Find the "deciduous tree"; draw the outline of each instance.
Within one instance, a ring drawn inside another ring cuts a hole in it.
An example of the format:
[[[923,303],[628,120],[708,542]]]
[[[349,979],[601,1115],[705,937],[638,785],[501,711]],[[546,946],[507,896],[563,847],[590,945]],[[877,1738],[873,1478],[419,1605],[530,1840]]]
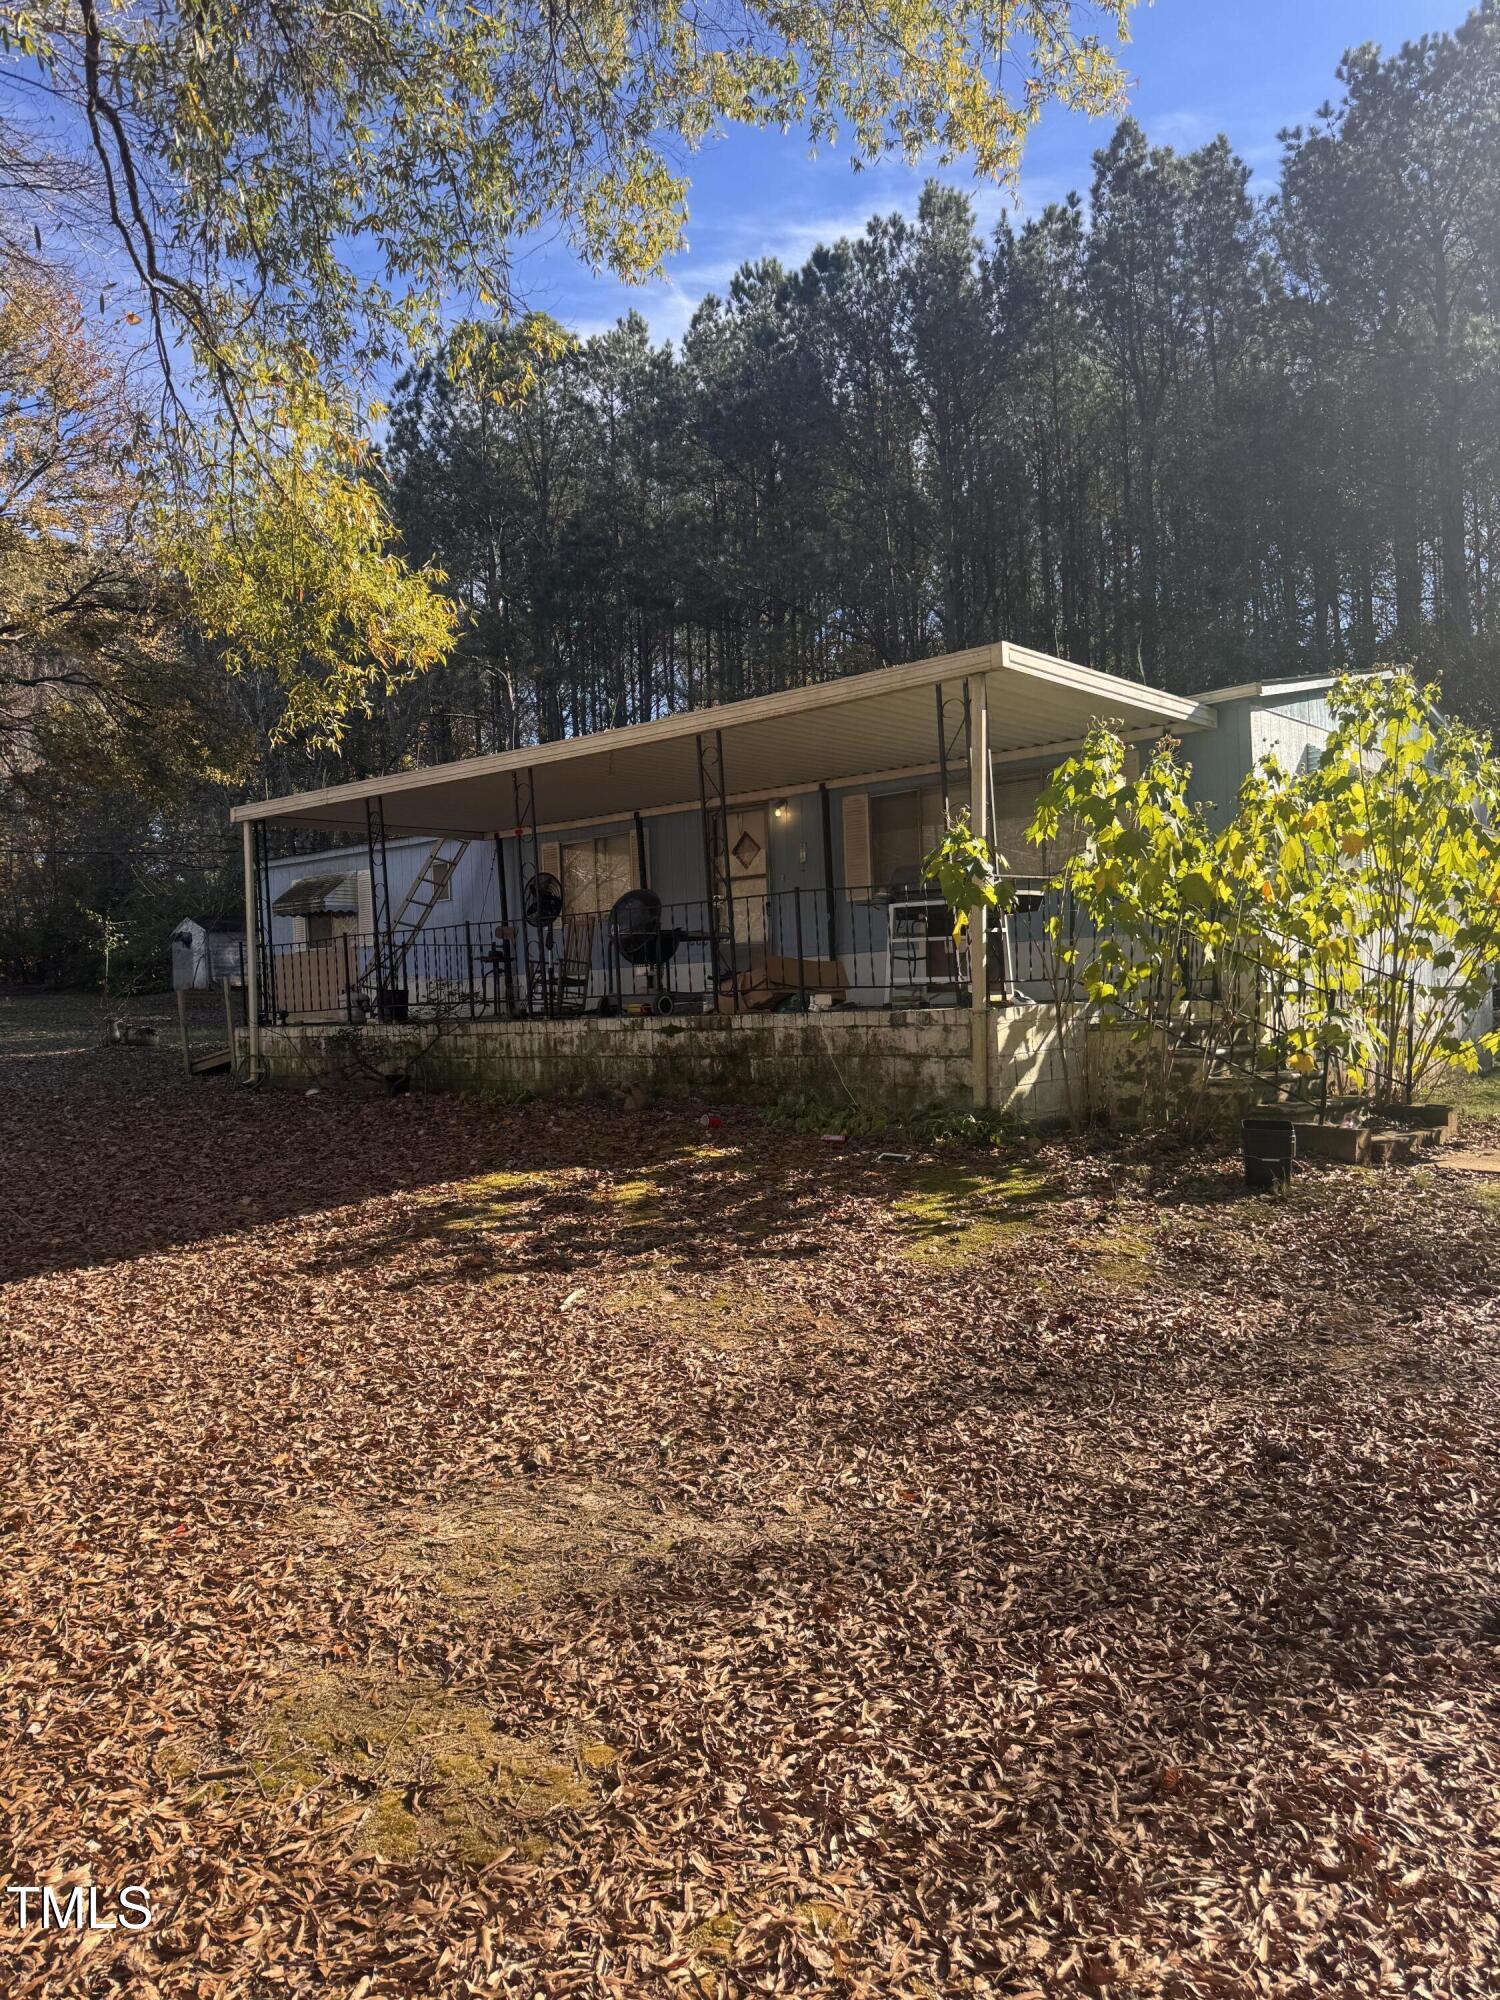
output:
[[[540,231],[559,232],[586,262],[634,281],[655,274],[684,235],[688,182],[679,157],[723,124],[804,129],[815,143],[845,142],[860,163],[888,154],[969,158],[983,176],[1013,174],[1025,136],[1048,101],[1099,111],[1118,101],[1122,72],[1094,26],[1124,33],[1133,0],[781,0],[738,0],[726,9],[607,0],[578,3],[364,0],[333,10],[319,0],[128,0],[42,12],[3,0],[0,42],[12,60],[0,97],[12,205],[114,259],[119,317],[142,323],[157,370],[162,438],[177,481],[158,524],[165,556],[200,596],[227,663],[270,671],[288,688],[287,727],[336,740],[351,707],[447,652],[456,630],[437,575],[408,571],[391,552],[390,522],[368,479],[379,373],[399,353],[424,358],[443,344],[453,317],[492,311],[546,362],[556,355],[549,327],[528,314],[517,263]],[[48,96],[60,146],[90,162],[64,214],[48,199],[58,162],[22,140],[38,92]]]

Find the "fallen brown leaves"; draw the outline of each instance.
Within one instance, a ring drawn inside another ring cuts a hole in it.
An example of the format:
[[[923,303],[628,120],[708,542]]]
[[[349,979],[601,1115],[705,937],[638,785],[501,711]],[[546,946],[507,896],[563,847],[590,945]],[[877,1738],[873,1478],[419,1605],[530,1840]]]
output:
[[[513,1995],[1265,1996],[1493,1993],[1496,1962],[1500,1254],[1490,1208],[1454,1177],[1319,1173],[1283,1203],[1246,1199],[1230,1162],[1051,1150],[1004,1163],[1021,1203],[997,1194],[965,1234],[966,1161],[883,1163],[732,1117],[710,1148],[690,1112],[246,1094],[177,1077],[170,1055],[84,1051],[66,1034],[0,1051],[8,1220],[3,1250],[6,1565],[0,1609],[0,1868],[9,1882],[146,1883],[158,1916],[145,1933],[23,1934],[0,1906],[0,1989],[7,1998]]]

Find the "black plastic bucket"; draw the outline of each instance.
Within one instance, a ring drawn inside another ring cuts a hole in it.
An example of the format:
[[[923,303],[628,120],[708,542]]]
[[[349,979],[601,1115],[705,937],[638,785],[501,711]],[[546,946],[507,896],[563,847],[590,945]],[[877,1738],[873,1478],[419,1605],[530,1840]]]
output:
[[[1242,1123],[1244,1167],[1247,1186],[1259,1189],[1272,1188],[1289,1182],[1297,1155],[1296,1125],[1287,1119],[1247,1118]]]

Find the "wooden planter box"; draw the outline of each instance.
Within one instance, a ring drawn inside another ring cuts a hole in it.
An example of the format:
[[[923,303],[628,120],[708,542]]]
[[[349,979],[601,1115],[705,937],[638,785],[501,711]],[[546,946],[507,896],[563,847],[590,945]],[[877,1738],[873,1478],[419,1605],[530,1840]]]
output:
[[[1323,1125],[1298,1119],[1297,1126],[1299,1157],[1322,1159],[1342,1164],[1360,1165],[1369,1164],[1372,1133],[1368,1126]]]
[[[1404,1122],[1408,1127],[1425,1135],[1428,1144],[1442,1144],[1455,1142],[1458,1134],[1458,1113],[1451,1105],[1431,1104],[1411,1107],[1403,1113]]]
[[[1402,1124],[1319,1124],[1314,1106],[1267,1107],[1257,1111],[1255,1117],[1270,1120],[1281,1118],[1297,1127],[1297,1157],[1348,1165],[1377,1166],[1410,1160],[1457,1137],[1458,1113],[1450,1106],[1432,1105],[1401,1110]]]

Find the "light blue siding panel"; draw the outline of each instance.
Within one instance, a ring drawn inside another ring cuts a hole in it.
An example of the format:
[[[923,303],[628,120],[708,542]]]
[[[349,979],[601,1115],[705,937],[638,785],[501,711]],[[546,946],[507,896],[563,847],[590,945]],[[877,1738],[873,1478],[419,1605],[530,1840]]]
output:
[[[1241,781],[1265,755],[1274,754],[1292,772],[1321,751],[1333,722],[1324,693],[1319,692],[1278,695],[1272,690],[1261,696],[1245,696],[1215,705],[1220,725],[1215,732],[1185,739],[1182,755],[1192,765],[1191,797],[1207,806],[1212,824],[1222,826],[1231,817]]]
[[[1255,760],[1273,752],[1286,768],[1294,772],[1321,754],[1333,724],[1333,718],[1323,695],[1278,699],[1268,697],[1261,703],[1254,718],[1252,749]]]
[[[1205,808],[1214,827],[1222,827],[1232,816],[1240,785],[1253,764],[1252,733],[1253,700],[1244,698],[1215,705],[1218,718],[1218,729],[1184,737],[1180,755],[1190,767],[1189,797]]]

